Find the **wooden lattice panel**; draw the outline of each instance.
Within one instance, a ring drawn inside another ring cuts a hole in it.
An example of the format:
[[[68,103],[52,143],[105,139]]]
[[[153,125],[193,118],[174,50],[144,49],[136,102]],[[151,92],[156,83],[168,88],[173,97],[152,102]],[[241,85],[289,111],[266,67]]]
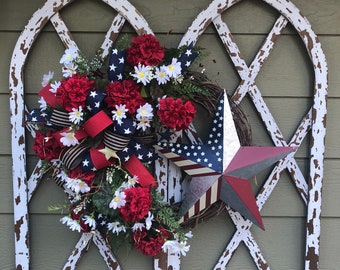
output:
[[[237,103],[241,103],[244,97],[248,94],[259,114],[275,146],[292,146],[298,148],[308,135],[311,139],[309,180],[305,178],[292,154],[277,164],[268,177],[257,197],[257,203],[260,210],[268,199],[278,182],[282,171],[287,169],[301,197],[307,206],[305,269],[318,269],[321,204],[321,189],[322,185],[327,87],[327,70],[326,61],[318,39],[307,20],[289,0],[262,0],[280,13],[280,14],[251,64],[247,65],[226,23],[222,18],[222,13],[242,0],[230,1],[215,0],[199,14],[183,37],[179,45],[196,43],[210,24],[214,26],[240,78],[241,82],[233,93],[233,100]],[[42,165],[39,161],[31,176],[26,175],[25,123],[24,118],[25,106],[23,68],[32,45],[46,23],[50,20],[65,47],[78,47],[58,11],[74,1],[68,0],[55,0],[46,2],[42,8],[36,11],[18,40],[13,53],[10,72],[12,143],[14,206],[16,265],[17,269],[29,269],[29,243],[28,239],[29,227],[28,219],[29,215],[27,206],[42,177],[41,169]],[[261,69],[287,24],[291,24],[299,34],[306,48],[313,66],[315,78],[313,93],[314,97],[312,106],[301,122],[289,142],[285,140],[258,87],[255,80]],[[214,268],[224,270],[241,241],[246,245],[258,269],[269,269],[268,263],[250,231],[252,224],[238,213],[227,207],[228,212],[236,228],[235,233]],[[104,57],[108,55],[109,50],[125,23],[129,23],[135,30],[137,34],[153,33],[148,24],[140,13],[127,1],[102,0],[109,6],[118,12],[104,38],[101,47],[104,51]],[[63,269],[75,269],[85,250],[84,242],[93,241],[98,248],[109,269],[121,269],[114,255],[98,231],[96,234],[83,234]],[[180,185],[168,184],[169,179],[179,182],[181,172],[164,159],[156,168],[156,173],[159,177],[160,187],[169,198],[180,200]],[[157,257],[154,261],[154,269],[180,269],[180,258],[169,254]],[[194,131],[190,133],[192,142],[199,140]],[[34,135],[34,128],[28,127],[29,131]]]

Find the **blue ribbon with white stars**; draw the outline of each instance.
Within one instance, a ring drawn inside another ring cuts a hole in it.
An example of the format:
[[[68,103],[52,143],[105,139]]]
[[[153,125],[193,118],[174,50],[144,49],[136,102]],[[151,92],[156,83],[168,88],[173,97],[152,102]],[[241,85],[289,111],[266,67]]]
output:
[[[104,105],[104,99],[106,96],[107,95],[103,92],[95,89],[92,89],[88,94],[86,100],[86,108],[92,116],[93,115],[94,115],[103,109]]]
[[[119,51],[115,48],[113,48],[110,55],[108,69],[108,77],[109,81],[122,81],[123,79],[123,75],[124,69],[125,59],[127,52],[125,49],[121,51]]]
[[[199,54],[199,52],[195,51],[193,47],[193,43],[192,42],[178,58],[178,62],[182,63],[181,64],[182,73],[186,71]]]

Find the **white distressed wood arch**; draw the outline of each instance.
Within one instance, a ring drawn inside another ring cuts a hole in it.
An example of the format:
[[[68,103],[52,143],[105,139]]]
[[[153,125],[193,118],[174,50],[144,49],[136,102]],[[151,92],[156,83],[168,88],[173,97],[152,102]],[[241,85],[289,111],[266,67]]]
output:
[[[222,13],[242,0],[214,0],[207,8],[198,15],[182,39],[180,45],[195,43],[204,32],[209,25],[213,24],[241,80],[233,95],[233,100],[239,104],[247,93],[250,96],[275,146],[288,146],[299,147],[304,138],[311,133],[310,166],[309,179],[305,179],[292,154],[283,160],[275,167],[257,196],[257,203],[260,210],[263,206],[278,182],[280,173],[285,169],[287,169],[307,207],[306,234],[305,269],[319,269],[320,241],[321,194],[323,175],[324,146],[326,129],[325,122],[327,109],[326,105],[328,88],[327,75],[327,62],[319,40],[308,21],[294,4],[287,0],[263,0],[281,14],[277,19],[251,64],[247,65],[227,25],[222,19]],[[290,141],[286,142],[276,122],[264,100],[259,89],[256,84],[255,80],[275,44],[288,22],[295,28],[303,41],[313,66],[315,78],[313,93],[314,97],[312,106],[300,123]],[[246,245],[258,269],[269,269],[269,266],[250,231],[251,223],[243,218],[240,214],[227,207],[229,213],[236,227],[236,231],[219,260],[214,269],[225,269],[235,251],[241,242]]]
[[[38,162],[31,176],[27,178],[26,171],[25,126],[25,116],[24,83],[23,72],[27,56],[34,42],[48,21],[50,20],[65,47],[78,47],[59,13],[60,10],[70,4],[74,0],[48,0],[43,6],[34,13],[19,38],[14,49],[11,61],[9,83],[11,94],[10,99],[12,142],[13,176],[14,216],[15,236],[15,253],[16,269],[29,269],[29,262],[30,258],[29,249],[29,221],[28,204],[42,177],[42,163]],[[103,57],[107,56],[110,49],[125,22],[128,21],[138,34],[149,33],[153,33],[148,24],[139,12],[126,0],[102,0],[118,12],[105,36],[104,40],[101,46],[103,50]],[[74,269],[86,247],[85,243],[92,240],[97,246],[107,265],[111,269],[121,269],[116,259],[106,243],[99,233],[93,234],[89,233],[82,235],[76,246],[74,251],[65,265],[63,269]],[[28,129],[34,134],[34,128],[29,126]]]
[[[317,37],[313,31],[308,21],[289,0],[262,0],[281,13],[250,66],[247,66],[226,24],[222,19],[221,14],[242,0],[213,0],[206,10],[200,13],[190,27],[179,45],[195,43],[210,24],[214,25],[241,79],[241,83],[235,91],[233,97],[236,102],[240,103],[245,95],[249,95],[254,103],[275,145],[280,146],[288,145],[298,147],[307,135],[311,134],[312,142],[310,156],[310,172],[309,179],[305,179],[293,156],[282,160],[274,169],[257,197],[258,206],[261,209],[278,182],[280,171],[287,169],[307,207],[306,236],[306,248],[305,269],[318,269],[321,203],[321,189],[322,185],[327,87],[327,67],[326,60]],[[38,163],[31,177],[26,176],[25,132],[24,117],[25,109],[23,75],[23,71],[28,54],[32,45],[46,23],[50,20],[65,47],[77,46],[61,17],[59,11],[73,0],[48,0],[43,7],[34,13],[18,40],[13,53],[10,70],[10,85],[11,95],[10,100],[12,135],[14,210],[16,261],[16,269],[29,269],[28,212],[27,205],[39,183],[41,176],[41,163]],[[258,88],[255,83],[255,79],[276,41],[289,21],[299,34],[305,45],[313,65],[315,77],[313,105],[301,122],[295,133],[289,142],[285,141]],[[236,232],[217,263],[215,269],[225,269],[241,241],[245,243],[258,269],[269,269],[269,266],[250,231],[251,223],[229,208],[227,209],[236,227]],[[141,14],[126,0],[101,0],[119,12],[111,24],[102,44],[105,56],[126,20],[131,24],[138,34],[153,32]],[[86,247],[83,243],[92,240],[98,247],[109,269],[120,269],[119,264],[102,237],[98,234],[83,234],[63,269],[74,269]],[[154,269],[180,269],[180,258],[168,255],[168,258],[156,258]],[[173,167],[169,174],[177,175],[177,171]],[[34,133],[34,129],[29,127],[30,132]]]

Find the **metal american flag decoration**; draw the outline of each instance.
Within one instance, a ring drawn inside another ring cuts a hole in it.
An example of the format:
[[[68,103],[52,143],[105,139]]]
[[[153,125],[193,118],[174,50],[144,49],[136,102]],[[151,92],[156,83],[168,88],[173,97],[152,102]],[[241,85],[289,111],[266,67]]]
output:
[[[246,218],[262,228],[264,227],[249,180],[250,177],[254,176],[262,170],[270,166],[295,149],[289,147],[255,146],[241,146],[237,133],[226,94],[224,93],[220,98],[207,140],[202,144],[189,144],[160,142],[154,148],[167,158],[191,177],[188,190],[185,195],[180,209],[181,221],[184,221],[194,216],[218,200],[222,200],[237,211]]]

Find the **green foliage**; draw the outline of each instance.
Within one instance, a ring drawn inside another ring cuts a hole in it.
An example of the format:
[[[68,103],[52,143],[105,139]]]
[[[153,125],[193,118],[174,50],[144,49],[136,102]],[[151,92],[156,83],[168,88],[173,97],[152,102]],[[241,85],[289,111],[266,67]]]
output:
[[[116,47],[118,51],[121,51],[130,46],[131,42],[131,37],[127,34],[123,34],[125,35],[121,35],[117,40],[115,44],[115,49]]]
[[[54,205],[48,206],[48,211],[58,211],[62,213],[65,211],[63,210],[68,210],[69,205],[65,204],[61,205],[62,204],[58,204]]]
[[[172,231],[176,231],[177,232],[180,239],[184,238],[184,232],[183,232],[176,216],[169,204],[167,202],[163,202],[161,194],[158,192],[156,188],[154,188],[151,193],[153,199],[153,203],[152,207],[156,209],[157,209],[157,215],[156,219],[160,220],[162,224],[163,224],[167,227],[166,228]]]
[[[106,71],[103,70],[104,66],[104,63],[101,49],[99,49],[96,53],[94,57],[89,61],[84,55],[80,53],[78,57],[76,58],[74,62],[77,66],[77,73],[80,75],[84,75],[88,76],[89,79],[95,80],[99,78],[99,79],[103,79]]]
[[[101,185],[99,192],[94,193],[92,197],[93,204],[96,210],[97,211],[105,216],[110,216],[114,217],[117,216],[117,211],[109,207],[109,205],[113,197],[114,192],[118,189],[125,179],[126,173],[125,171],[113,167],[106,170],[106,177],[105,181],[99,181],[101,182],[96,184]]]
[[[112,190],[108,183],[103,183],[100,192],[95,192],[97,193],[93,194],[92,199],[93,205],[96,211],[103,214],[105,216],[110,216],[108,215],[115,216],[117,212],[117,211],[109,207],[109,205],[113,197],[112,192]]]
[[[172,86],[167,92],[168,95],[174,96],[181,97],[185,96],[190,99],[193,100],[198,96],[203,96],[208,97],[210,93],[209,90],[197,84],[189,77],[190,78],[185,79],[181,82],[176,83],[172,85]]]

